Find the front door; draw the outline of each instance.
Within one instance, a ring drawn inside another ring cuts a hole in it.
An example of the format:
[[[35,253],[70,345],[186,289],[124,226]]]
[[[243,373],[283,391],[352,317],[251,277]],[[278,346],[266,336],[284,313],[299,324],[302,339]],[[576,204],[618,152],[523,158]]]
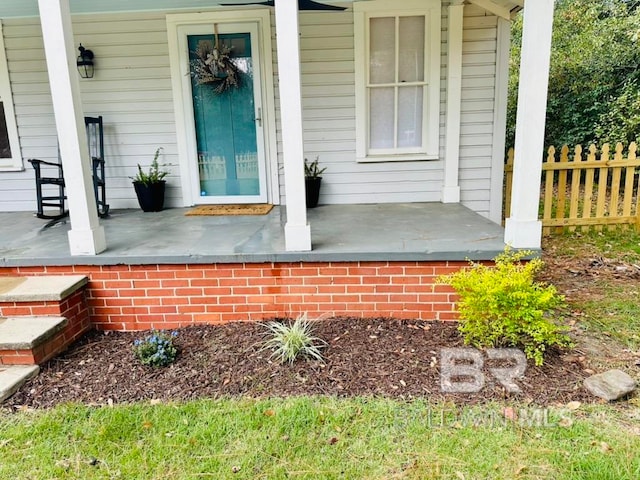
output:
[[[190,172],[194,204],[261,203],[267,201],[265,154],[262,123],[262,100],[258,53],[258,29],[255,23],[228,23],[207,25],[185,26],[180,29],[184,57],[188,60],[190,82],[183,82],[187,109],[193,120],[192,126],[187,133],[191,151]],[[211,63],[225,55],[229,60],[216,63],[222,68],[211,68]]]

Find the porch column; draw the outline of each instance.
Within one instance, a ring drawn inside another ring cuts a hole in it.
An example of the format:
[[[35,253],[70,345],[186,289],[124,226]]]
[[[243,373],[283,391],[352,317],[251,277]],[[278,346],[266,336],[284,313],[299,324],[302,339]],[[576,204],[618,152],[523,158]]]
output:
[[[70,13],[69,0],[38,0],[45,51],[60,151],[63,167],[70,214],[71,229],[68,234],[71,255],[94,255],[106,249],[105,231],[98,221],[84,120],[80,99],[80,91]]]
[[[538,219],[538,211],[542,165],[551,44],[553,20],[554,0],[525,1],[523,25],[522,44],[515,141],[515,152],[511,206],[511,217],[505,220],[505,242],[516,248],[540,248],[541,244],[542,223]]]
[[[442,197],[442,203],[460,203],[459,171],[460,129],[461,115],[462,67],[463,24],[464,6],[461,0],[455,0],[448,8],[448,51],[447,84],[446,125],[446,136],[444,182]]]
[[[311,239],[310,226],[307,222],[304,171],[304,157],[302,119],[299,40],[298,11],[298,0],[278,0],[275,5],[276,32],[282,133],[287,221],[285,228],[285,242],[287,251],[311,251]]]

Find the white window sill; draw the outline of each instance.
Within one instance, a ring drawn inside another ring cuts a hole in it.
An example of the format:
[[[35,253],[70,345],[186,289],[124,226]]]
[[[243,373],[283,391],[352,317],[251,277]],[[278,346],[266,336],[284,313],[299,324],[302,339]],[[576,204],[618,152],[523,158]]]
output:
[[[25,170],[24,166],[20,165],[21,166],[4,166],[0,165],[0,173],[5,172],[21,172]]]
[[[357,157],[356,160],[359,163],[391,162],[425,161],[431,161],[440,159],[439,155],[417,154],[411,154],[391,155],[385,154],[387,155],[371,155],[364,157]]]

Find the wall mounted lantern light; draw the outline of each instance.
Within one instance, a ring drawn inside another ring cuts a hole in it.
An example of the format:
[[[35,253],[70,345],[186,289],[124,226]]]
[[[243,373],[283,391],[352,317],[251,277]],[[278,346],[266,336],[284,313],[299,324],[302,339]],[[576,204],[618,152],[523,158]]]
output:
[[[81,43],[78,49],[80,53],[77,59],[77,68],[79,73],[82,78],[93,78],[94,74],[94,61],[93,63],[94,54],[91,50],[85,49]]]

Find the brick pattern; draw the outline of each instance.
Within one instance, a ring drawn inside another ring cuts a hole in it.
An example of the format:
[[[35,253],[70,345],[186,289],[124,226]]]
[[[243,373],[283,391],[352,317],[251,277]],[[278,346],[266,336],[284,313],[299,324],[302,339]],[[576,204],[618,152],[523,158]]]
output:
[[[91,328],[91,323],[88,306],[85,298],[86,292],[81,289],[60,302],[53,301],[39,302],[25,302],[21,303],[11,302],[0,302],[0,316],[61,316],[67,318],[67,326],[40,345],[31,350],[0,350],[0,364],[13,365],[41,364],[59,353]],[[4,274],[4,270],[0,269],[0,275]]]
[[[251,321],[274,317],[293,316],[306,311],[312,316],[329,315],[345,315],[363,317],[387,317],[450,320],[457,318],[454,309],[455,295],[449,285],[435,285],[437,276],[458,271],[467,262],[315,262],[157,265],[71,266],[16,267],[0,268],[0,275],[83,274],[90,278],[86,292],[91,321],[97,328],[105,330],[143,330],[153,328],[176,328],[198,323],[212,324],[244,320]]]

